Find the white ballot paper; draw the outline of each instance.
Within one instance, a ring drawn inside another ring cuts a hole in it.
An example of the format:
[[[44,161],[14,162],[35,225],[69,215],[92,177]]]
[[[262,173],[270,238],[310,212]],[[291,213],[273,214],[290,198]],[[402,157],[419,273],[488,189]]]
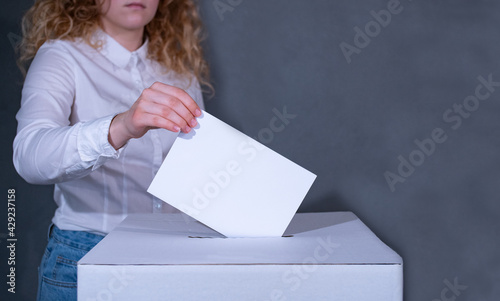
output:
[[[207,113],[203,112],[201,117],[197,117],[198,125],[188,134],[180,133],[147,191],[148,192],[213,229],[228,237],[281,237],[315,179],[316,175],[312,173]]]

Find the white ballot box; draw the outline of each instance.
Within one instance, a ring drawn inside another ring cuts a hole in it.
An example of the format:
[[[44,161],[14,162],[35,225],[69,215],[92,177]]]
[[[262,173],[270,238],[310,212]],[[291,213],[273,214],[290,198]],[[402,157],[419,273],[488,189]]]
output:
[[[239,300],[290,300],[401,301],[403,293],[403,270],[401,257],[380,240],[352,212],[332,212],[328,213],[299,213],[294,216],[283,237],[255,238],[227,238],[183,214],[149,214],[129,216],[84,257],[78,263],[78,300]]]

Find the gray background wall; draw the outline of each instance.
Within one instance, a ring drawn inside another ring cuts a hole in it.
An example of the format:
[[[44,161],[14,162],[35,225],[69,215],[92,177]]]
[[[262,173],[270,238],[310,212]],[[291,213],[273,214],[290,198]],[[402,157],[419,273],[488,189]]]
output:
[[[207,29],[206,50],[217,95],[206,103],[209,112],[251,136],[257,136],[268,126],[275,108],[297,115],[284,129],[265,141],[269,147],[317,174],[318,178],[300,208],[301,212],[349,210],[354,212],[386,243],[404,258],[405,301],[440,300],[446,280],[467,286],[455,300],[498,300],[500,293],[500,225],[499,221],[500,163],[500,138],[496,131],[500,125],[500,87],[492,87],[488,99],[476,101],[471,97],[480,83],[479,76],[500,82],[500,2],[484,0],[468,1],[463,0],[401,1],[390,21],[378,31],[371,11],[378,12],[395,1],[303,0],[201,0],[201,10]],[[45,246],[45,233],[54,209],[51,199],[51,187],[30,186],[17,176],[11,162],[11,145],[15,132],[15,113],[19,106],[21,76],[15,66],[15,56],[8,38],[19,34],[19,18],[31,1],[4,1],[1,16],[0,57],[3,69],[0,73],[2,160],[1,185],[5,196],[7,188],[15,188],[17,200],[17,294],[7,295],[5,281],[0,281],[0,296],[6,296],[11,300],[33,300],[36,286],[36,268]],[[388,171],[398,175],[399,156],[420,165],[392,190],[383,175]],[[347,60],[340,47],[343,42],[355,46],[355,26],[364,30],[367,24],[372,37]],[[6,274],[6,205],[0,207],[0,275]],[[421,159],[415,140],[427,141],[439,128],[446,139]],[[470,109],[461,115],[453,111],[455,105],[465,105]]]

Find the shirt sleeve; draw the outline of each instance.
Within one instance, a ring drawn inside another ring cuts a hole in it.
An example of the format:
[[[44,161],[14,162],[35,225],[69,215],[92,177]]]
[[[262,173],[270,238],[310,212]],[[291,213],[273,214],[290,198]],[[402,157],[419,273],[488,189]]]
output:
[[[45,44],[40,48],[29,69],[22,91],[21,107],[16,116],[18,123],[17,135],[14,140],[13,148],[14,152],[13,160],[16,170],[27,182],[35,184],[52,184],[82,177],[99,167],[107,160],[111,158],[118,158],[121,150],[117,151],[108,143],[109,124],[114,116],[105,116],[95,120],[71,124],[70,119],[75,92],[75,65],[69,52],[56,42]]]

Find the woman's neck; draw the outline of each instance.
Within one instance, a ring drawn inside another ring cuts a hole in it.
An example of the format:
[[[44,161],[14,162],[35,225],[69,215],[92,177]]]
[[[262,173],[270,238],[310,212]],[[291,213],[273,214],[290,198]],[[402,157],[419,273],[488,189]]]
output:
[[[131,52],[137,50],[143,43],[144,28],[133,30],[117,30],[110,26],[106,26],[104,23],[102,26],[103,31],[105,32],[125,48]]]

